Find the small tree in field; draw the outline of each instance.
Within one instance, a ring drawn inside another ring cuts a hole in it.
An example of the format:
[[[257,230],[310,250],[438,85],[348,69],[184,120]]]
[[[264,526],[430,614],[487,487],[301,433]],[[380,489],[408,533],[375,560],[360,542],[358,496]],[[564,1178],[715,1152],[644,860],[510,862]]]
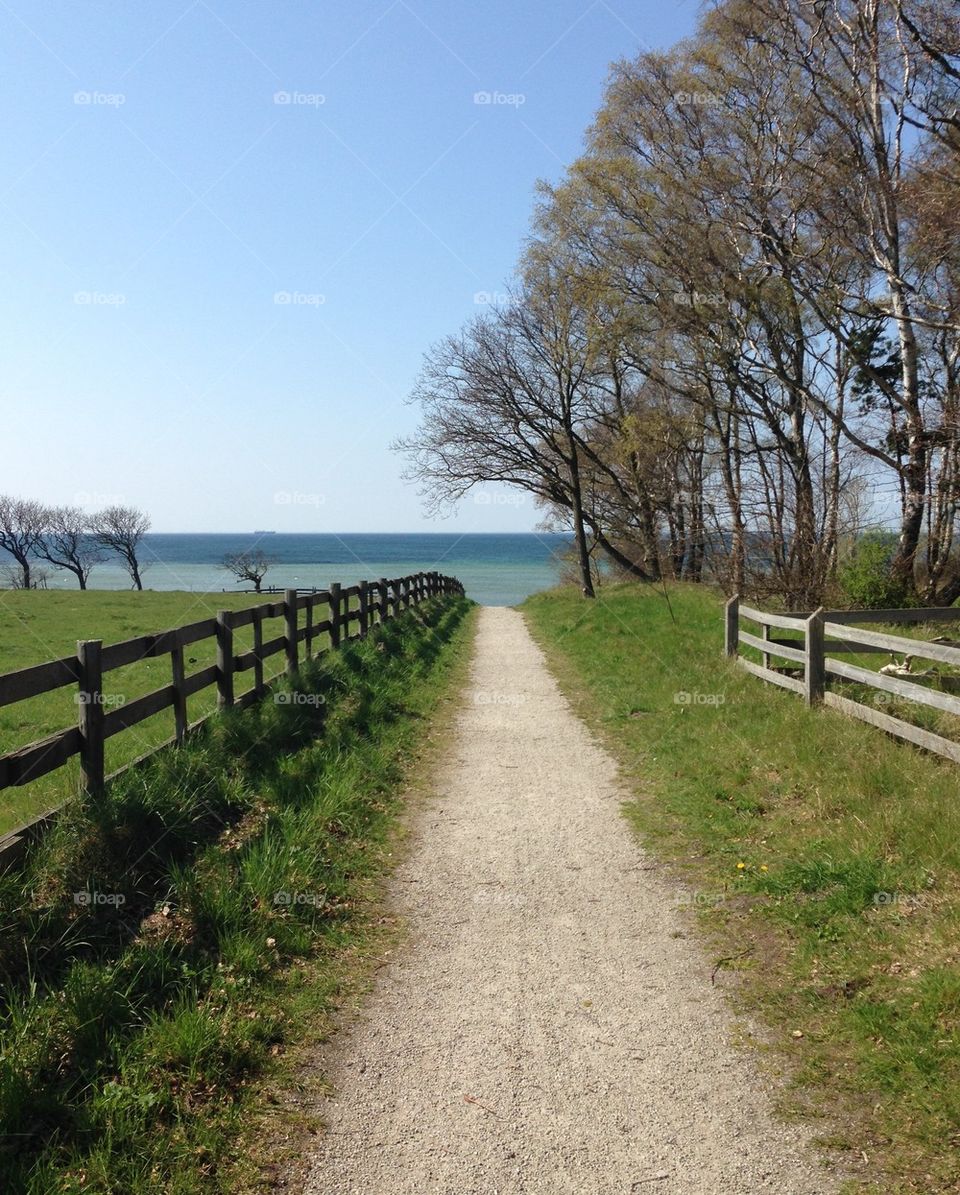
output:
[[[97,542],[103,547],[119,556],[136,589],[143,590],[142,571],[138,556],[139,545],[150,526],[150,517],[135,507],[111,506],[92,516],[90,525]]]
[[[91,517],[77,507],[64,506],[47,509],[45,513],[45,527],[37,548],[37,554],[54,565],[72,572],[77,578],[81,590],[85,590],[90,573],[95,565],[103,559],[103,552],[91,530]]]
[[[234,575],[237,581],[248,581],[252,583],[256,593],[260,593],[263,580],[273,562],[259,550],[250,550],[233,553],[229,553],[224,556],[221,567]]]
[[[32,587],[31,568],[32,558],[38,554],[46,513],[41,503],[0,494],[0,547],[12,556],[19,570],[16,582],[19,588],[28,589]]]

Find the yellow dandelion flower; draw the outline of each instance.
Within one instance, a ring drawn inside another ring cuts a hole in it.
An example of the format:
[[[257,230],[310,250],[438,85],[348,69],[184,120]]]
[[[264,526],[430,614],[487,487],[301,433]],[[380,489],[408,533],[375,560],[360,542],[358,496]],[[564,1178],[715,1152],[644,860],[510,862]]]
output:
[[[741,870],[745,869],[746,865],[744,862],[738,862],[736,866],[738,870]]]

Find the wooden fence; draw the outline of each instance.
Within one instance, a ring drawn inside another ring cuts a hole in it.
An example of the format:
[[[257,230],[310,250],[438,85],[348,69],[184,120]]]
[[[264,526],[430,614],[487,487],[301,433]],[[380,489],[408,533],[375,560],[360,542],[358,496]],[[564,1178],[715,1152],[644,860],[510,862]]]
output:
[[[298,668],[301,643],[305,659],[315,655],[314,641],[325,632],[333,649],[343,640],[364,637],[372,625],[380,624],[411,606],[439,595],[464,594],[458,580],[431,571],[394,579],[383,578],[344,588],[334,582],[329,589],[305,593],[287,589],[284,599],[239,610],[222,610],[215,616],[188,625],[106,646],[97,640],[78,641],[77,654],[0,676],[0,708],[70,685],[77,685],[78,724],[0,757],[0,789],[27,784],[63,766],[71,758],[79,755],[83,790],[98,792],[107,780],[104,767],[104,740],[166,709],[173,709],[174,735],[164,746],[177,743],[204,720],[188,724],[187,697],[216,684],[219,709],[250,704],[265,692],[264,661],[277,653],[285,652],[286,672],[292,675]],[[110,710],[104,698],[104,675],[115,669],[166,654],[170,656],[170,683]],[[209,638],[216,641],[216,663],[189,674],[185,670],[184,648]],[[234,652],[234,630],[252,625],[253,648],[239,655]],[[284,634],[263,642],[263,622],[273,618],[284,618]],[[237,695],[236,675],[248,671],[253,673],[252,687]],[[327,606],[327,616],[319,622],[314,616],[319,606]]]
[[[889,676],[833,657],[845,655],[895,653],[960,667],[960,647],[863,629],[850,624],[867,622],[910,624],[960,622],[960,608],[934,608],[842,611],[819,609],[813,612],[769,613],[740,604],[738,596],[728,600],[725,610],[725,653],[742,668],[765,681],[801,694],[809,705],[823,703],[921,747],[960,763],[960,743],[832,691],[829,685],[835,680],[852,682],[960,717],[960,698],[909,680],[909,676]],[[760,665],[738,654],[742,644],[761,652]],[[779,672],[770,663],[771,657],[791,662],[795,667]],[[773,629],[801,632],[802,637],[783,638],[770,635]],[[742,620],[758,625],[760,636],[742,629]]]

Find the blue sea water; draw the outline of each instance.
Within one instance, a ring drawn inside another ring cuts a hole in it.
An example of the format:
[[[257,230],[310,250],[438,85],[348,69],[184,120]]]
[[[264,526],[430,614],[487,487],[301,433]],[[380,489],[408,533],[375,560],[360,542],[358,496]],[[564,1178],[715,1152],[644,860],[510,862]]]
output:
[[[238,583],[220,565],[225,554],[255,548],[264,552],[273,562],[263,585],[279,587],[325,587],[334,580],[348,586],[364,579],[400,576],[421,571],[437,571],[460,578],[470,597],[484,605],[513,605],[532,593],[553,586],[559,578],[559,557],[569,545],[569,537],[555,534],[465,534],[443,533],[390,534],[151,534],[145,537],[141,552],[145,588],[158,590],[229,591],[249,587]],[[96,566],[88,583],[92,589],[129,589],[129,577],[113,559]],[[38,561],[36,571],[45,573],[49,588],[71,588],[77,585],[73,575]]]

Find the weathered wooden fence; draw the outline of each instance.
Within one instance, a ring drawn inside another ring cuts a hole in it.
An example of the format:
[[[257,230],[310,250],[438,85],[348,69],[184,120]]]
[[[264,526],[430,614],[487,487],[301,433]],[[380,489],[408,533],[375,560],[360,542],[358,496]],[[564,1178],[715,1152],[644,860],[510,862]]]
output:
[[[934,608],[842,611],[820,609],[813,612],[770,613],[741,604],[736,595],[727,602],[725,610],[725,653],[742,668],[765,681],[801,694],[809,705],[823,703],[921,747],[960,763],[960,743],[832,691],[829,686],[834,679],[855,683],[960,717],[960,697],[921,685],[905,676],[890,676],[834,658],[839,655],[894,653],[960,667],[960,647],[868,630],[850,624],[866,622],[913,624],[960,622],[960,608]],[[739,655],[741,644],[761,652],[761,665]],[[794,664],[789,671],[777,671],[770,663],[771,657]],[[773,637],[771,630],[798,631],[802,637]],[[759,636],[741,628],[743,619],[760,627]]]
[[[332,649],[343,640],[365,636],[372,625],[380,624],[411,606],[439,595],[464,594],[458,580],[432,572],[341,587],[338,583],[309,594],[287,589],[283,600],[229,611],[187,625],[105,646],[98,640],[79,641],[76,654],[0,676],[0,708],[70,685],[77,685],[78,724],[0,757],[0,789],[27,784],[65,765],[73,756],[79,756],[83,790],[97,792],[110,777],[105,776],[104,745],[108,738],[165,710],[173,709],[174,735],[163,746],[178,743],[204,719],[188,724],[187,698],[216,684],[219,708],[248,705],[265,692],[264,660],[283,651],[288,675],[297,672],[302,644],[305,658],[311,658],[317,638],[327,632]],[[170,683],[112,709],[104,698],[104,675],[115,669],[166,654],[170,656]],[[216,663],[189,674],[185,670],[184,648],[209,638],[216,641]],[[234,630],[252,625],[253,649],[235,655]],[[263,622],[283,617],[284,634],[263,642]],[[252,687],[237,694],[237,675],[252,671]],[[315,618],[319,606],[327,606],[325,619]]]

